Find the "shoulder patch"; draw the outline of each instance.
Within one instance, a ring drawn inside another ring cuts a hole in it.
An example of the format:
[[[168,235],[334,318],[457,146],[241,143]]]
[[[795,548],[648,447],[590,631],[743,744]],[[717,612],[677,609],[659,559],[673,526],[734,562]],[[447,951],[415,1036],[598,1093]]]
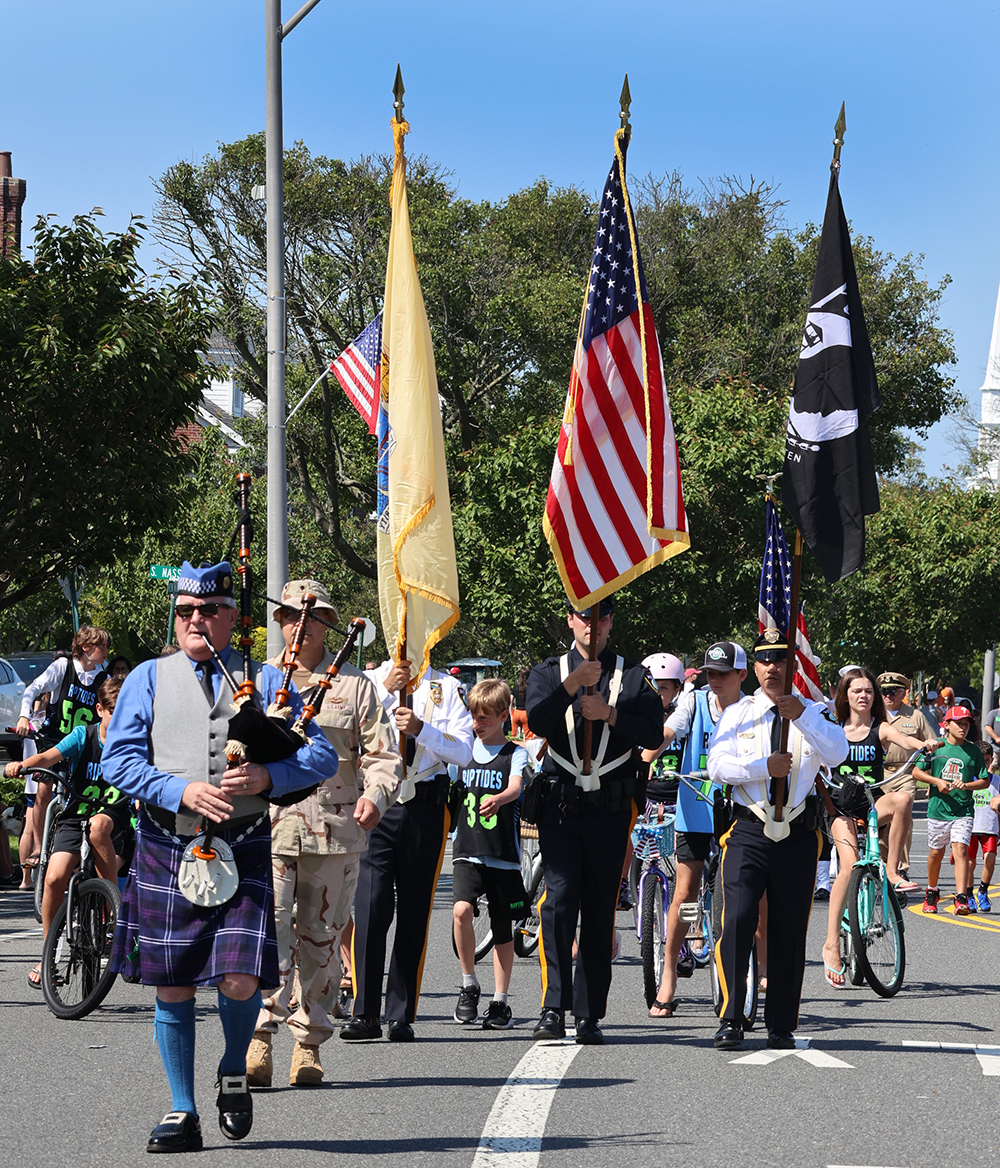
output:
[[[835,717],[828,708],[824,706],[822,712],[824,718],[832,724],[837,725],[837,721]]]
[[[467,693],[465,687],[460,684],[456,687],[461,701],[465,708],[469,711],[469,705]]]
[[[659,691],[656,683],[650,674],[647,672],[644,677],[645,681],[654,692],[659,696]]]

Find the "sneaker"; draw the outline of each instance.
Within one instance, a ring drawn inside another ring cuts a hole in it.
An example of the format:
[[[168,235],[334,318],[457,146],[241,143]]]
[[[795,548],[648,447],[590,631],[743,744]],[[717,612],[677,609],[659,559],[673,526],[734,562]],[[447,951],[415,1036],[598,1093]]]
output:
[[[462,1024],[468,1024],[476,1021],[478,1014],[478,1006],[481,994],[480,986],[461,987],[454,1013],[454,1020]]]
[[[616,911],[625,911],[630,910],[634,907],[627,878],[622,878],[620,886],[617,904]]]
[[[967,906],[970,914],[975,914],[977,911],[977,906],[974,891],[970,890],[967,894],[965,900]]]
[[[965,894],[955,895],[954,902],[954,915],[971,915]]]
[[[21,890],[20,887],[22,880],[22,872],[21,868],[17,866],[13,866],[10,874],[6,876],[0,876],[0,889],[11,890]]]
[[[925,892],[925,897],[922,908],[923,913],[937,913],[940,893],[938,889],[927,888]]]
[[[976,893],[975,899],[978,911],[985,913],[991,912],[992,907],[987,890],[981,890]]]
[[[511,1028],[513,1025],[511,1008],[506,1003],[495,1000],[491,1000],[484,1017],[482,1025],[483,1029],[497,1030]]]

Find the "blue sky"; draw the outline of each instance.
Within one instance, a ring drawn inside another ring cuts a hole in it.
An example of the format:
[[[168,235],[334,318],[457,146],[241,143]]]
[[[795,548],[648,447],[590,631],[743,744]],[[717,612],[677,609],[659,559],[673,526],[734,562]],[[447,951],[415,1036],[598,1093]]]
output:
[[[689,185],[726,174],[778,183],[790,227],[822,219],[833,125],[841,100],[847,100],[848,127],[840,189],[851,224],[887,251],[924,253],[928,279],[951,275],[941,319],[956,335],[958,388],[978,407],[1000,274],[996,57],[1000,19],[995,5],[845,0],[819,5],[784,0],[635,3],[620,7],[577,0],[439,3],[324,0],[284,42],[285,140],[303,139],[312,151],[347,158],[390,150],[391,89],[397,61],[402,63],[411,148],[452,170],[464,196],[497,199],[539,177],[599,191],[608,167],[622,76],[628,71],[632,96],[632,173],[681,171]],[[217,146],[263,128],[263,0],[3,0],[5,52],[0,148],[12,150],[15,175],[28,181],[27,221],[44,212],[66,219],[99,204],[111,229],[124,226],[130,213],[151,215],[152,179],[181,157],[197,161]],[[958,458],[941,426],[934,431],[924,459],[932,473]],[[298,0],[284,0],[285,20],[298,8]]]

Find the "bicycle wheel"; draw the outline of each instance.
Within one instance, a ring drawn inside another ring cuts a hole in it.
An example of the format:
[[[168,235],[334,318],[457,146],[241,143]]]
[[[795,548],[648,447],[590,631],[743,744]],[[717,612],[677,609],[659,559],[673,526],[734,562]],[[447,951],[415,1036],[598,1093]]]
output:
[[[843,960],[850,984],[857,986],[863,984],[865,979],[858,962],[856,950],[853,942],[849,923],[842,921],[840,929],[841,946],[843,954]]]
[[[848,894],[849,920],[852,940],[859,968],[871,987],[880,997],[892,997],[901,987],[905,970],[905,948],[899,904],[891,890],[884,897],[881,873],[876,866],[857,867],[852,873]]]
[[[118,888],[102,878],[91,878],[78,883],[73,892],[72,914],[67,914],[68,898],[59,907],[43,947],[41,983],[45,1001],[54,1015],[66,1019],[80,1019],[97,1007],[107,995],[116,977],[110,966],[114,932],[120,905]]]
[[[640,948],[643,970],[644,990],[647,1007],[651,1007],[657,997],[663,970],[665,947],[664,921],[666,911],[669,905],[669,892],[659,873],[652,871],[647,872],[642,888],[642,918]]]
[[[539,902],[545,890],[544,872],[540,853],[535,858],[530,876],[526,883],[526,889],[531,907],[531,914],[524,920],[515,924],[513,932],[514,950],[518,957],[527,958],[534,954],[538,946],[541,928]]]
[[[475,906],[478,910],[478,915],[474,917],[475,954],[474,959],[477,963],[489,952],[493,945],[493,934],[485,895],[480,895]],[[454,954],[458,958],[458,952],[454,936],[454,930],[452,930],[452,945]]]

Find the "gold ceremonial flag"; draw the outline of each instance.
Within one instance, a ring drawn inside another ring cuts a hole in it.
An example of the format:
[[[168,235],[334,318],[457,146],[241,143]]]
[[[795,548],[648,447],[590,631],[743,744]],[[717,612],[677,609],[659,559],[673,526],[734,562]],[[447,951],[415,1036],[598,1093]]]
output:
[[[388,455],[387,502],[379,515],[377,531],[379,598],[383,632],[391,656],[396,662],[404,656],[417,664],[416,682],[429,666],[431,649],[452,628],[459,618],[458,583],[441,416],[432,343],[412,247],[407,201],[403,139],[410,126],[393,118],[395,157],[391,199],[392,214],[382,323],[381,404],[387,415],[387,431],[380,438],[380,456]]]

